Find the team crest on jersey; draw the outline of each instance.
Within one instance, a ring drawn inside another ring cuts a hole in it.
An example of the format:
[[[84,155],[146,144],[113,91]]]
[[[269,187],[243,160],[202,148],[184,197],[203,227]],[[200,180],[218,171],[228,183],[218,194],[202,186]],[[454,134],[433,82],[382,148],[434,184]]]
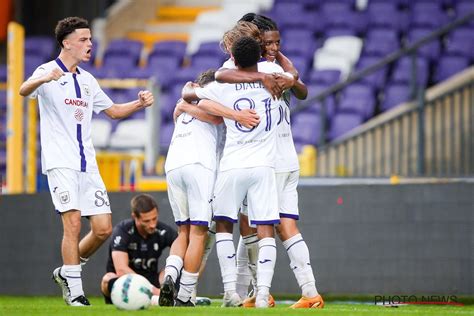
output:
[[[79,108],[78,107],[75,111],[74,116],[75,117],[77,121],[82,121],[83,117],[84,119],[84,114],[82,110]]]
[[[90,96],[90,89],[88,85],[87,84],[83,84],[82,86],[85,94],[86,96]]]
[[[70,196],[68,191],[64,191],[64,192],[59,193],[59,197],[60,201],[62,204],[66,204],[70,202]]]
[[[114,245],[119,245],[121,240],[121,236],[116,236],[116,238],[114,240]]]

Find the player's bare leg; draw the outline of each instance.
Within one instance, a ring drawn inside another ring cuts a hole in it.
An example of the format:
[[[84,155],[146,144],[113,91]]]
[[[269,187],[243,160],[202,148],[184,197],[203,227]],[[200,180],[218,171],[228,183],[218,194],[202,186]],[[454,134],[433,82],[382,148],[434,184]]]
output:
[[[61,214],[63,226],[63,236],[61,248],[63,262],[63,266],[56,268],[53,272],[53,279],[60,287],[63,294],[63,298],[68,305],[77,306],[85,306],[90,305],[89,301],[85,298],[82,285],[81,272],[81,266],[79,263],[79,242],[81,227],[81,213],[77,210],[71,210]]]
[[[315,280],[310,262],[310,257],[308,248],[298,229],[295,219],[289,218],[281,218],[280,223],[276,228],[277,233],[287,251],[290,261],[290,266],[302,291],[302,298],[297,302],[290,307],[292,308],[323,308],[324,302],[318,292],[315,284]]]
[[[83,237],[79,244],[79,251],[80,257],[82,261],[87,261],[100,247],[107,239],[111,235],[112,231],[112,225],[111,214],[100,214],[91,216],[89,220],[91,229],[87,235]]]
[[[166,261],[164,276],[164,281],[162,284],[159,301],[159,306],[173,306],[176,294],[175,285],[180,275],[181,270],[183,267],[183,261],[189,241],[190,225],[180,225],[178,229],[178,236],[173,243],[170,250],[170,253]]]
[[[177,298],[181,303],[189,305],[193,292],[196,287],[205,246],[207,235],[208,227],[200,225],[190,225],[189,242],[184,258],[184,268],[181,275],[179,292]]]
[[[274,235],[274,225],[257,225],[257,233],[259,241],[258,244],[259,249],[258,252],[257,277],[257,292],[255,304],[255,307],[262,308],[269,307],[269,291],[273,277],[276,258],[276,245]]]

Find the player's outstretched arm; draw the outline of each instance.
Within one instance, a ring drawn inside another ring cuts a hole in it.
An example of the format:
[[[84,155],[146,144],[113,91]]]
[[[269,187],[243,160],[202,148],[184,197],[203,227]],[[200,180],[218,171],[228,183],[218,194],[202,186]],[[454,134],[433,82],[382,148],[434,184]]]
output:
[[[217,102],[211,100],[205,99],[199,100],[198,106],[207,112],[211,114],[216,116],[220,116],[226,118],[239,122],[243,126],[247,128],[251,128],[259,124],[260,118],[257,114],[255,110],[249,109],[245,109],[238,111],[233,110]]]
[[[137,111],[145,108],[152,105],[154,101],[154,98],[151,92],[146,90],[138,92],[138,99],[127,103],[118,104],[114,104],[109,108],[104,111],[110,118],[115,119],[120,119],[125,118],[129,116],[133,113]]]
[[[202,108],[187,102],[181,98],[176,105],[174,115],[175,122],[177,117],[184,112],[196,118],[201,121],[216,125],[223,123],[222,117],[213,115],[206,112]]]
[[[294,76],[295,80],[294,84],[291,88],[296,98],[303,100],[307,98],[308,91],[306,86],[301,80],[299,77],[298,71],[296,69],[290,59],[285,56],[280,50],[277,55],[277,60],[278,62],[285,71],[290,73]]]
[[[53,80],[57,80],[62,76],[64,75],[64,72],[58,68],[55,68],[50,72],[40,77],[32,79],[30,79],[24,82],[23,83],[20,87],[19,94],[24,97],[28,96],[29,95],[39,87],[43,84],[49,82]]]
[[[274,99],[280,99],[282,92],[282,90],[275,77],[270,74],[263,73],[257,72],[248,72],[235,69],[221,68],[215,73],[215,77],[218,82],[231,83],[235,83],[252,82],[261,81],[265,87],[271,94]]]
[[[113,263],[116,273],[119,277],[123,275],[131,273],[135,274],[136,272],[129,267],[129,256],[127,252],[123,251],[113,250],[111,254]]]

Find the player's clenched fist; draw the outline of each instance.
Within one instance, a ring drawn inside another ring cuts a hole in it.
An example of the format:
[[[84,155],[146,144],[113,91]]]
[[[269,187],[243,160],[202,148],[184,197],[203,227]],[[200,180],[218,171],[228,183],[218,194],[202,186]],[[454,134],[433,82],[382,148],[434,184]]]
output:
[[[138,99],[142,107],[147,107],[153,104],[154,100],[154,98],[151,92],[147,90],[143,90],[145,91],[140,91],[138,94]]]
[[[54,68],[50,73],[46,74],[44,78],[45,82],[46,83],[51,81],[54,80],[56,81],[64,75],[64,73],[61,69],[57,68]]]

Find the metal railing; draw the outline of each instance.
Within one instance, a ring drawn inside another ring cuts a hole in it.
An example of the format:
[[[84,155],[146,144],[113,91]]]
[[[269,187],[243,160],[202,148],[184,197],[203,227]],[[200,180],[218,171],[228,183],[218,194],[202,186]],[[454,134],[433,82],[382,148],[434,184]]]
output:
[[[321,102],[321,139],[318,147],[316,176],[337,176],[382,177],[394,175],[413,176],[474,176],[474,128],[473,124],[474,102],[474,68],[462,74],[460,79],[450,80],[425,93],[424,88],[418,85],[416,68],[417,50],[422,46],[442,36],[474,19],[474,11],[452,22],[417,41],[412,45],[401,49],[389,55],[373,65],[354,74],[345,81],[334,85],[312,98],[299,103],[291,113],[302,111],[315,102]],[[407,55],[412,56],[412,69],[411,88],[413,101],[382,114],[331,143],[326,142],[327,128],[326,124],[327,118],[326,99],[352,84]]]

